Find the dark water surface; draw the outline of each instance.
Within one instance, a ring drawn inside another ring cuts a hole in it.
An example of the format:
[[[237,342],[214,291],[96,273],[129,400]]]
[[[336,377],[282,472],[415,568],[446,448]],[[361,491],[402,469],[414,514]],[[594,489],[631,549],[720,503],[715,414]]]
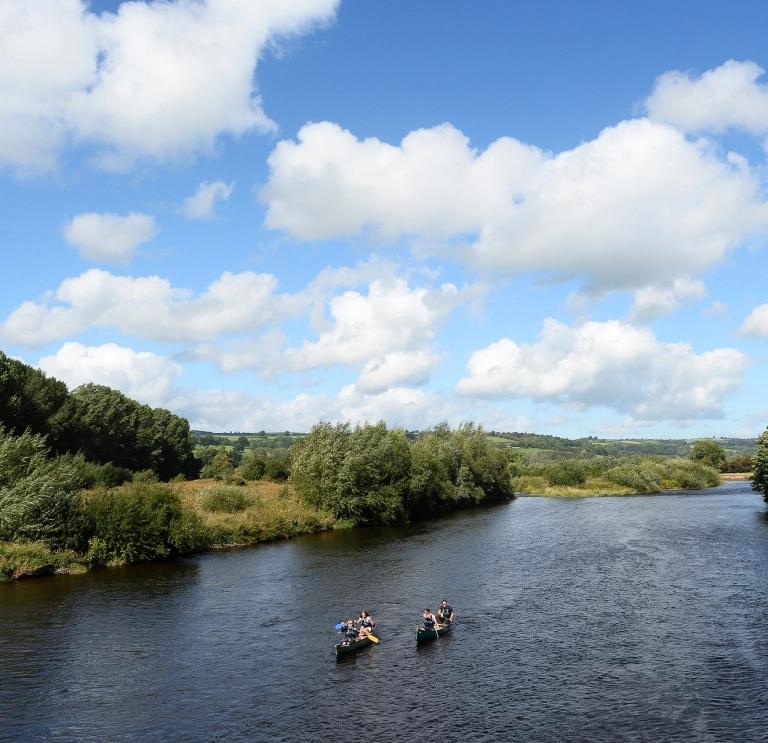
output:
[[[617,741],[768,741],[768,522],[763,501],[742,482],[699,493],[637,497],[566,500],[531,498],[426,523],[314,535],[254,548],[216,553],[173,563],[114,569],[0,585],[0,738],[4,741],[362,741]],[[334,623],[368,607],[379,624],[380,644],[339,662],[333,658]],[[426,646],[416,648],[414,629],[421,610],[447,596],[464,626]]]

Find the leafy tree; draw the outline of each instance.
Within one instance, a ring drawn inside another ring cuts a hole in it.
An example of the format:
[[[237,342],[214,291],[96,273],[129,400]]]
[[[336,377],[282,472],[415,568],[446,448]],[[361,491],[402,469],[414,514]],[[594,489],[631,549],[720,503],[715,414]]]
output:
[[[32,433],[46,435],[50,433],[50,420],[58,411],[67,399],[68,393],[66,385],[62,382],[46,376],[43,372],[7,356],[0,351],[0,425],[4,426],[5,430],[19,435],[29,428]]]
[[[207,478],[211,477],[218,480],[221,480],[233,471],[233,464],[232,460],[225,452],[221,451],[215,455],[208,466],[203,469],[202,475]]]
[[[69,456],[51,459],[43,437],[26,431],[20,436],[11,436],[0,427],[0,541],[25,541],[42,542],[54,549],[67,547],[76,548],[83,545],[83,529],[80,490],[83,484],[81,477],[82,459]]]
[[[348,423],[341,424],[319,423],[309,434],[292,448],[291,481],[299,497],[310,505],[330,511],[336,518],[348,520],[354,523],[393,523],[404,520],[406,515],[403,504],[408,487],[410,468],[410,452],[404,432],[398,429],[388,431],[383,421],[373,425],[356,426],[353,431]]]
[[[705,439],[696,442],[693,446],[690,455],[690,459],[712,467],[718,468],[722,462],[726,460],[726,453],[724,449],[715,442],[709,439]]]
[[[755,454],[752,459],[752,463],[754,470],[751,479],[752,489],[762,494],[765,501],[768,503],[768,429],[759,437]]]

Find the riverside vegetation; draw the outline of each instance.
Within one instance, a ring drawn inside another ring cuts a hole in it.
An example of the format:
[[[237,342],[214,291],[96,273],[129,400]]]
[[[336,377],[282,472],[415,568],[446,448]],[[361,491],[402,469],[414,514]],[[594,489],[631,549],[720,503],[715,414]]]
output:
[[[524,434],[488,434],[470,422],[453,430],[445,423],[420,433],[388,428],[383,422],[361,425],[318,423],[306,437],[289,434],[216,435],[190,432],[188,422],[166,410],[144,406],[107,387],[86,384],[70,393],[62,383],[0,353],[0,580],[59,572],[81,572],[93,566],[131,563],[182,555],[221,546],[239,545],[333,528],[400,522],[514,497],[516,492],[558,496],[610,495],[708,487],[719,482],[719,472],[754,467],[753,486],[768,498],[768,437],[761,437],[753,460],[739,448],[727,462],[725,450],[713,441],[651,443],[688,454],[688,458],[656,455],[608,456],[605,441],[575,448],[565,439]],[[555,446],[550,452],[537,445],[551,439]],[[617,442],[635,452],[640,442]]]

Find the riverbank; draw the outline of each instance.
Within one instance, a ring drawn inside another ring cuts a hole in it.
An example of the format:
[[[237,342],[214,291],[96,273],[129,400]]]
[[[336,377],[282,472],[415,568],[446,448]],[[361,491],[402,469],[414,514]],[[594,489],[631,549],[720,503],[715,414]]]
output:
[[[336,528],[345,528],[348,524],[336,520],[328,513],[307,506],[299,502],[293,490],[288,485],[264,481],[250,482],[243,486],[227,485],[209,479],[178,483],[173,486],[185,512],[200,520],[204,534],[204,545],[194,551],[199,552],[271,541]],[[58,574],[80,574],[100,564],[88,555],[69,550],[56,551],[41,543],[18,543],[0,542],[0,582]],[[113,560],[106,562],[108,566],[125,564],[126,561]],[[128,486],[115,490],[125,490]]]
[[[529,484],[529,490],[519,492],[517,495],[533,497],[564,498],[586,498],[612,496],[628,496],[678,492],[689,490],[678,485],[672,485],[656,491],[647,491],[641,492],[617,485],[609,481],[597,477],[579,485],[567,486],[550,486],[545,483],[538,483],[540,489],[536,489],[536,484]],[[721,475],[721,482],[705,486],[701,489],[715,487],[727,481],[748,481],[750,475]]]

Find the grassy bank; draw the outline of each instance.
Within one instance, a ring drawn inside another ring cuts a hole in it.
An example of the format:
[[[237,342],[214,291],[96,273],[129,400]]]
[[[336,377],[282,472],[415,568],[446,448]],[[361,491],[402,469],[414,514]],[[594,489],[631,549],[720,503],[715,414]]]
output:
[[[244,545],[286,538],[346,526],[326,513],[301,504],[289,486],[265,481],[252,482],[245,486],[224,485],[211,480],[197,480],[158,488],[171,489],[181,506],[180,518],[188,547],[172,550],[152,546],[155,558],[209,550],[227,546]],[[93,567],[104,565],[118,565],[138,561],[127,557],[136,553],[136,546],[129,543],[130,536],[114,536],[114,524],[102,537],[91,539],[86,552],[69,549],[55,550],[41,542],[0,542],[0,582],[55,574],[82,573]],[[126,485],[109,491],[97,491],[83,494],[85,502],[115,501],[131,497],[132,485]],[[129,504],[130,509],[120,516],[120,527],[126,530],[126,512],[136,513],[135,504]],[[110,548],[109,534],[121,549]],[[146,545],[141,545],[145,550],[144,559],[152,559],[147,551]]]

